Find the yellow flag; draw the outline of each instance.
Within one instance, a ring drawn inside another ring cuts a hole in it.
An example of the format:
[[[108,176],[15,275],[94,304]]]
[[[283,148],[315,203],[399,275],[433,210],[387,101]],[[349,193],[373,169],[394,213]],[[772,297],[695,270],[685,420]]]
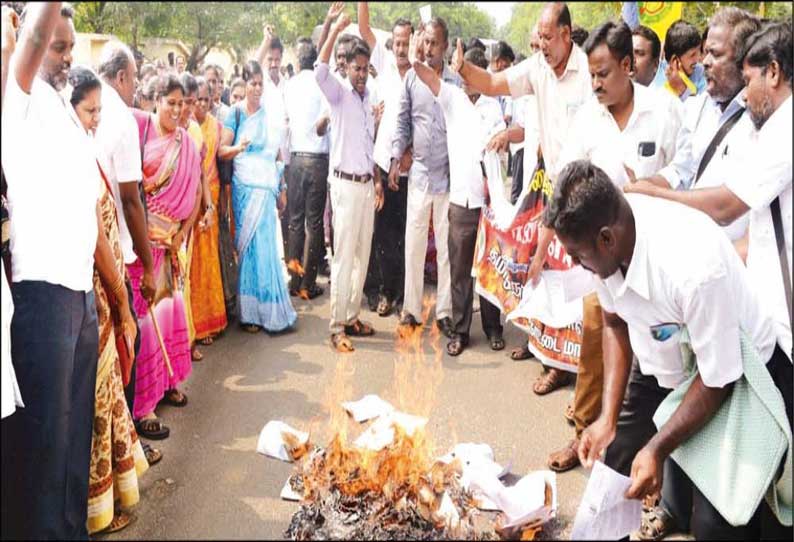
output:
[[[640,23],[652,29],[657,35],[661,41],[664,41],[667,30],[673,23],[681,18],[683,6],[683,2],[638,2],[639,6],[639,17]]]

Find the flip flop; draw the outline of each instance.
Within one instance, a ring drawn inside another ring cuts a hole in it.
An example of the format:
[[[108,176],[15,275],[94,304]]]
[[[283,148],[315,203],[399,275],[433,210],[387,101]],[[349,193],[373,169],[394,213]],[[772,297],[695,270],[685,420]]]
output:
[[[122,530],[128,526],[132,521],[132,516],[124,512],[119,511],[115,513],[114,512],[114,516],[110,524],[106,528],[101,531],[104,534],[114,533]]]
[[[460,355],[468,345],[468,340],[460,336],[457,336],[448,343],[446,347],[447,352],[449,355],[454,357]]]
[[[573,404],[569,403],[566,407],[565,411],[564,412],[564,417],[569,424],[574,425],[575,425],[575,417],[574,411]]]
[[[501,335],[494,335],[488,338],[491,350],[496,351],[502,351],[505,347],[505,342]]]
[[[150,467],[158,463],[162,460],[163,456],[162,452],[160,450],[153,448],[148,445],[144,445],[144,454]]]
[[[360,337],[364,337],[371,336],[375,334],[375,330],[369,325],[357,319],[353,324],[345,326],[345,334],[351,336]]]
[[[176,390],[168,390],[161,401],[172,406],[177,407],[183,407],[187,405],[188,401],[188,397],[183,392]],[[182,396],[182,400],[175,399],[174,395],[178,394]]]
[[[638,540],[649,541],[654,541],[661,540],[679,529],[674,519],[665,509],[660,506],[655,506],[649,510],[643,511],[641,518],[641,525],[640,529],[636,534]]]
[[[138,435],[151,440],[162,440],[167,438],[170,434],[170,429],[166,426],[162,424],[162,420],[158,418],[152,418],[148,419],[142,419],[135,423],[136,431]]]

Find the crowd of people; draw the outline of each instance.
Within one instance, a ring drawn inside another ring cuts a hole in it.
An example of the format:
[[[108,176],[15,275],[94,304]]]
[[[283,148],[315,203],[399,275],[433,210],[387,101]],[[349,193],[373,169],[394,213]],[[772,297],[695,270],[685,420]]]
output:
[[[66,2],[29,3],[22,15],[2,6],[3,327],[2,538],[82,538],[125,528],[139,499],[138,479],[164,455],[145,441],[167,439],[171,429],[156,415],[158,405],[187,406],[182,386],[209,346],[234,322],[250,333],[292,332],[301,326],[292,299],[314,300],[326,294],[317,277],[330,274],[329,344],[336,353],[354,352],[353,338],[372,336],[375,328],[361,318],[362,304],[382,318],[396,313],[400,332],[422,327],[428,253],[435,252],[435,327],[448,338],[446,353],[457,357],[469,347],[475,302],[472,269],[481,214],[489,202],[485,163],[495,157],[508,157],[512,204],[526,194],[532,173],[542,169],[554,187],[539,228],[537,249],[528,265],[528,283],[537,284],[556,238],[575,262],[594,275],[583,301],[583,340],[577,375],[547,366],[532,387],[541,396],[575,381],[574,398],[564,415],[576,429],[573,440],[549,456],[548,468],[561,472],[599,460],[633,480],[626,497],[645,500],[639,538],[656,541],[679,529],[699,538],[792,539],[792,330],[791,317],[792,193],[792,23],[763,20],[737,7],[719,7],[704,30],[679,20],[661,38],[647,27],[609,20],[588,31],[574,25],[565,3],[546,3],[530,37],[531,56],[525,59],[504,42],[453,39],[440,16],[421,23],[399,17],[385,42],[372,29],[367,2],[357,3],[357,38],[341,2],[330,4],[318,42],[302,37],[296,41],[297,74],[281,66],[285,48],[274,27],[265,24],[261,46],[231,77],[213,63],[188,71],[185,59],[140,61],[123,42],[107,43],[97,66],[73,66],[74,12]],[[478,304],[486,344],[494,351],[505,349],[501,309],[481,295]],[[514,361],[532,357],[525,344],[510,352]]]

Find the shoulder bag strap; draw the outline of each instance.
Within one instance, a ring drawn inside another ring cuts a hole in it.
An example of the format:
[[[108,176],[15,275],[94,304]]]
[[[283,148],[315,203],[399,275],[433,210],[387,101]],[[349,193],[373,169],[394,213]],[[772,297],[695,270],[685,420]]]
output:
[[[147,115],[147,120],[144,129],[143,136],[140,143],[141,170],[142,176],[143,174],[144,149],[148,138],[148,133],[151,122],[151,115]],[[148,219],[148,208],[145,193],[143,186],[143,179],[139,184],[139,192],[144,211],[144,216],[147,221]]]
[[[785,295],[791,328],[794,329],[794,319],[792,319],[792,286],[790,277],[788,259],[781,214],[780,199],[778,196],[770,205],[777,246],[780,262],[780,266],[783,278],[784,291]]]
[[[746,108],[741,108],[728,119],[725,122],[716,133],[706,150],[702,159],[699,165],[693,186],[697,183],[702,174],[711,160],[717,148],[731,129],[738,121],[744,112]]]

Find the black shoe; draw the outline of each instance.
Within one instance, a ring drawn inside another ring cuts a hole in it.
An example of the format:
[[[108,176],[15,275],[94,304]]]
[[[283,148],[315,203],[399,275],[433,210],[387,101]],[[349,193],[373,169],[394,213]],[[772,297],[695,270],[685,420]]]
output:
[[[450,342],[447,344],[446,349],[449,355],[454,357],[460,355],[469,344],[469,337],[455,334]]]
[[[487,337],[488,339],[491,350],[495,351],[499,351],[505,349],[505,343],[501,333],[495,333]]]
[[[379,298],[379,304],[378,302],[377,312],[380,317],[385,317],[389,315],[392,311],[394,307],[394,303],[384,294],[381,294]]]
[[[318,274],[322,276],[329,277],[330,277],[330,267],[328,263],[324,258],[319,265]]]
[[[419,322],[409,313],[404,313],[399,322],[399,326],[409,326],[415,328],[420,326]]]
[[[455,338],[456,334],[450,317],[446,317],[436,321],[436,326],[447,338],[451,339]]]

